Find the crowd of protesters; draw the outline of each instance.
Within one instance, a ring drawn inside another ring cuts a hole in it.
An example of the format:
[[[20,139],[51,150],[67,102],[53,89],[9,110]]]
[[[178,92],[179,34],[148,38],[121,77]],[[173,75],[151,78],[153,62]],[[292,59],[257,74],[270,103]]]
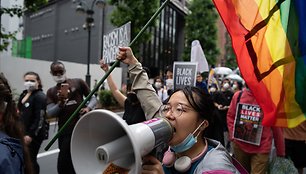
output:
[[[169,120],[171,124],[175,129],[175,134],[169,144],[160,149],[161,156],[144,156],[142,168],[144,172],[171,173],[182,172],[180,173],[215,172],[220,171],[224,172],[237,173],[241,172],[232,161],[237,160],[248,173],[267,173],[269,166],[269,160],[271,160],[271,151],[276,148],[276,156],[292,160],[298,172],[302,174],[306,163],[303,158],[306,154],[306,125],[305,121],[295,128],[266,127],[261,124],[263,114],[250,89],[242,81],[225,78],[220,78],[216,83],[212,83],[200,73],[196,73],[196,87],[186,87],[179,89],[173,90],[173,69],[171,65],[167,67],[166,71],[155,77],[150,77],[148,72],[134,56],[132,51],[129,47],[119,48],[117,59],[128,65],[128,71],[130,78],[129,90],[125,93],[119,90],[115,84],[110,74],[107,78],[107,83],[114,97],[125,110],[123,118],[129,124],[134,124],[157,117],[162,116]],[[81,79],[71,79],[66,76],[66,70],[63,62],[53,62],[50,66],[50,73],[56,85],[48,89],[46,93],[42,90],[42,81],[37,73],[30,71],[25,73],[23,77],[25,90],[20,94],[19,101],[15,104],[12,98],[12,92],[6,79],[2,73],[0,79],[0,173],[40,173],[40,168],[37,162],[37,155],[43,140],[47,138],[45,134],[47,129],[45,124],[47,116],[52,116],[58,118],[59,129],[64,125],[71,115],[90,92],[88,85]],[[97,103],[97,96],[93,96],[79,114],[59,137],[59,146],[60,152],[58,156],[57,173],[77,173],[73,166],[70,151],[70,143],[73,129],[80,117],[94,109]],[[245,108],[252,108],[257,115],[250,121],[242,120],[246,115],[241,114]],[[108,72],[108,65],[104,63],[102,58],[100,62],[101,69]],[[183,157],[189,167],[183,167],[177,164]],[[12,146],[14,151],[17,155],[12,155]]]

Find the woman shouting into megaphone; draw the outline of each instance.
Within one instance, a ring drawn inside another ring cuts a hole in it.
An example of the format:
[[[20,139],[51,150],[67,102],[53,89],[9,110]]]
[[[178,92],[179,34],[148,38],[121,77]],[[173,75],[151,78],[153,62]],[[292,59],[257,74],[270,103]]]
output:
[[[144,93],[138,95],[136,90],[137,96],[141,102],[143,108],[150,108],[151,114],[153,110],[154,115],[159,115],[166,118],[174,128],[174,133],[172,138],[168,144],[169,148],[164,154],[162,162],[161,162],[155,157],[150,155],[143,157],[142,172],[144,174],[155,173],[159,174],[186,173],[196,174],[197,173],[240,173],[232,163],[233,158],[230,155],[218,140],[221,140],[223,130],[217,114],[216,109],[210,96],[200,89],[196,87],[185,86],[185,88],[174,91],[166,101],[164,105],[157,104],[151,101]],[[117,56],[117,59],[129,65],[129,70],[137,69],[141,68],[141,65],[133,54],[132,51],[129,47],[121,47]],[[147,83],[147,81],[138,81],[142,78],[133,78],[132,88],[137,88],[136,84],[140,84]],[[154,98],[154,96],[149,97]]]

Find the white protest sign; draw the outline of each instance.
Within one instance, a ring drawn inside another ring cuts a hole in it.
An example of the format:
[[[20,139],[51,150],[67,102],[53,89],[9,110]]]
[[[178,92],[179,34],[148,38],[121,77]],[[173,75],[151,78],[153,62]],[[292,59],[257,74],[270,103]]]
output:
[[[118,52],[118,47],[124,47],[129,45],[131,36],[131,22],[128,22],[122,26],[113,30],[113,31],[103,36],[103,58],[105,63],[111,63],[116,61],[116,55]]]
[[[198,40],[194,40],[192,43],[191,54],[191,62],[197,62],[198,64],[198,69],[197,71],[201,72],[199,73],[205,72],[209,72],[209,68],[208,63],[206,59],[206,57],[199,41]]]
[[[197,70],[198,63],[194,62],[174,62],[173,68],[174,84],[174,89],[177,89],[184,88],[184,86],[195,86],[196,82],[196,78]]]

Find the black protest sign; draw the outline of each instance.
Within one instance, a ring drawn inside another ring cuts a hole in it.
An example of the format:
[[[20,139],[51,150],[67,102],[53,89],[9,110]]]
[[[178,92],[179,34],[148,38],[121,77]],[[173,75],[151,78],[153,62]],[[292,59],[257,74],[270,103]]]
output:
[[[174,89],[177,89],[184,88],[184,86],[195,86],[196,82],[197,64],[196,62],[174,62],[173,69],[173,75]]]
[[[233,129],[234,135],[234,139],[236,139],[243,142],[255,145],[260,145],[263,127],[261,123],[263,116],[261,109],[258,105],[246,104],[242,103],[238,103],[237,106],[236,115]]]

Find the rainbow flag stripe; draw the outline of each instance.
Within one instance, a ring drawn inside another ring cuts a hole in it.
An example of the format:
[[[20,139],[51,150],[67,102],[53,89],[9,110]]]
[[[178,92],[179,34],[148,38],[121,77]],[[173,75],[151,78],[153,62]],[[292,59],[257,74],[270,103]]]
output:
[[[233,48],[236,54],[237,60],[241,73],[263,111],[264,112],[263,125],[267,126],[294,127],[304,121],[306,116],[306,18],[306,0],[213,0],[216,7],[231,37]]]

